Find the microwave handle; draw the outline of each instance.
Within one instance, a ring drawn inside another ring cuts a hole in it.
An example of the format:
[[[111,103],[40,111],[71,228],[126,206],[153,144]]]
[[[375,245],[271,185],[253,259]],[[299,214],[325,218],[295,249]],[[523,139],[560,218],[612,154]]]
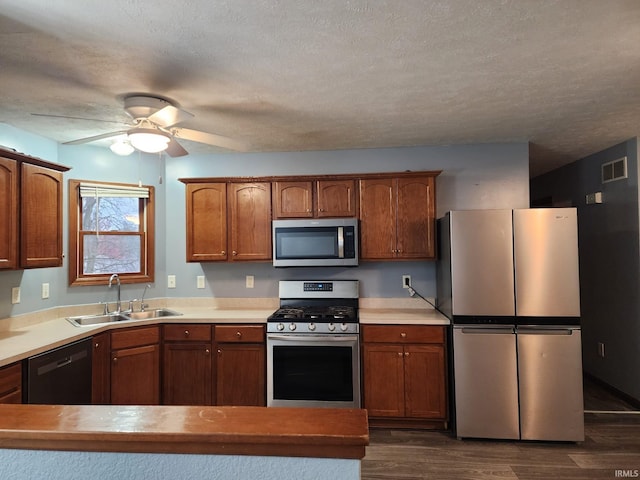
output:
[[[337,230],[338,252],[338,257],[340,258],[344,258],[344,228],[343,226],[339,226]]]

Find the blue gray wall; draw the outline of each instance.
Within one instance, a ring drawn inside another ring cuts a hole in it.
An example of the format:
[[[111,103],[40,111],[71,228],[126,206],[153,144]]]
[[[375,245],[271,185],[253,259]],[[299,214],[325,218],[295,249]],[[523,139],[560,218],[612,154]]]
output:
[[[638,139],[634,138],[532,180],[531,185],[531,203],[541,198],[551,198],[554,204],[570,204],[578,208],[583,354],[583,366],[585,371],[640,401],[640,299],[639,295],[640,273],[640,244],[638,166]],[[627,156],[628,178],[603,184],[601,180],[601,164]],[[586,204],[585,195],[602,191],[603,204]],[[598,342],[605,344],[605,358],[598,356]]]
[[[331,151],[244,154],[192,155],[175,159],[136,153],[128,157],[115,156],[108,149],[92,146],[66,146],[0,123],[0,144],[72,167],[65,175],[65,183],[69,178],[152,184],[156,187],[157,203],[156,279],[149,297],[277,297],[277,279],[334,278],[360,279],[362,297],[407,297],[401,285],[401,275],[409,274],[417,291],[425,296],[435,297],[435,262],[363,262],[357,268],[306,268],[276,269],[267,263],[236,264],[228,263],[197,264],[185,262],[185,187],[177,178],[194,177],[290,175],[443,170],[436,183],[438,217],[452,209],[483,208],[525,208],[529,206],[528,147],[526,143]],[[66,258],[63,267],[0,273],[0,318],[62,305],[94,303],[113,299],[113,294],[104,287],[68,287]],[[122,299],[139,298],[143,287],[139,285],[123,285]],[[14,285],[22,288],[22,303],[11,306],[11,289]],[[50,299],[40,299],[41,285],[50,282]],[[166,289],[166,275],[176,275],[176,289]],[[245,275],[255,276],[255,289],[245,289]],[[206,289],[196,289],[196,278],[199,274],[206,277]],[[65,253],[68,245],[66,219],[67,201],[65,188]]]

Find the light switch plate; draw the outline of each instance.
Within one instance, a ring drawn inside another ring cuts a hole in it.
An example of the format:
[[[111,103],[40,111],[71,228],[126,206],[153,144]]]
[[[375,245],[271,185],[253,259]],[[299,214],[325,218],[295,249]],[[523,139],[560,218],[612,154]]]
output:
[[[204,289],[205,287],[205,277],[203,276],[197,276],[197,288],[200,289]]]
[[[254,288],[254,276],[252,275],[247,275],[246,278],[245,284],[246,288]]]
[[[41,293],[42,299],[48,299],[50,294],[49,283],[42,283],[42,291]]]
[[[168,275],[167,280],[167,287],[170,288],[176,288],[176,276],[174,275]]]

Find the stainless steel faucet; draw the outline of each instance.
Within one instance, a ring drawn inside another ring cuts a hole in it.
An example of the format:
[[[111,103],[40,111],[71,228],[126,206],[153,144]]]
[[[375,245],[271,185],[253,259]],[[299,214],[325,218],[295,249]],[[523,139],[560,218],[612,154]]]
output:
[[[111,288],[114,280],[115,279],[117,283],[117,295],[116,312],[114,313],[120,313],[121,311],[121,291],[120,287],[121,287],[120,279],[118,274],[112,274],[109,280],[108,287]]]
[[[148,289],[152,287],[148,284],[147,284],[144,289],[141,299],[141,303],[140,305],[141,311],[145,311],[145,308],[148,307],[148,304],[145,304],[144,301],[145,295]]]

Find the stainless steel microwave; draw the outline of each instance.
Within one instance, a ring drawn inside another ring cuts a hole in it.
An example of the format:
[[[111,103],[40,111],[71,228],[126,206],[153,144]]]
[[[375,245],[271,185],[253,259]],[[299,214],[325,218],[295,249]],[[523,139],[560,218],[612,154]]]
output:
[[[315,266],[358,266],[358,220],[354,218],[335,218],[333,219],[310,219],[276,220],[272,221],[273,239],[273,266],[278,267]]]

